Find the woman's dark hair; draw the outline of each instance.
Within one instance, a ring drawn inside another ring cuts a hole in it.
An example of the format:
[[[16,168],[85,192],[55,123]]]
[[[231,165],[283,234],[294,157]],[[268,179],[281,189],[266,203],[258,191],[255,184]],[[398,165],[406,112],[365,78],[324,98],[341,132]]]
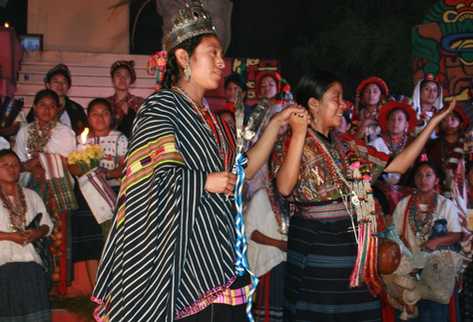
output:
[[[60,106],[60,102],[59,97],[55,92],[49,89],[44,89],[37,92],[34,98],[33,104],[35,105],[39,103],[43,98],[48,97],[52,99],[55,103],[58,108]]]
[[[422,89],[429,83],[434,83],[436,86],[438,91],[438,95],[440,95],[440,87],[439,83],[434,80],[430,79],[425,79],[421,81],[420,86],[419,88]]]
[[[320,100],[324,94],[333,84],[337,82],[341,83],[338,77],[331,73],[326,71],[316,70],[318,71],[311,71],[303,75],[299,81],[295,90],[295,99],[298,104],[303,106],[307,108],[309,99],[312,97]]]
[[[67,65],[63,64],[58,64],[52,68],[48,71],[44,78],[44,82],[47,83],[51,83],[52,78],[57,75],[61,75],[65,77],[68,83],[68,88],[72,87],[71,86],[71,74],[69,69]]]
[[[169,89],[179,80],[181,71],[176,57],[175,52],[178,49],[184,49],[188,53],[189,57],[193,54],[195,49],[200,43],[204,37],[209,36],[214,36],[214,34],[203,34],[186,40],[168,52],[168,56],[167,60],[166,69],[163,80],[162,84],[162,88]]]
[[[415,177],[420,168],[424,166],[430,167],[433,171],[439,180],[439,182],[443,182],[445,178],[445,174],[443,170],[434,163],[433,162],[429,160],[430,161],[422,161],[416,162],[412,171],[412,176],[411,180],[412,186],[415,186]]]
[[[11,155],[15,157],[21,165],[21,161],[17,154],[12,150],[10,149],[1,149],[0,152],[0,159],[4,157],[4,156]]]
[[[116,121],[116,117],[114,114],[111,102],[108,100],[104,98],[96,98],[94,99],[88,103],[87,110],[87,115],[90,115],[91,112],[96,105],[102,105],[106,107],[109,112],[111,116],[111,123],[110,127],[113,129],[115,127]]]
[[[242,76],[238,73],[234,72],[225,78],[224,83],[224,87],[225,89],[228,87],[229,83],[233,83],[239,87],[240,87],[242,91],[247,91],[247,87],[245,82]]]

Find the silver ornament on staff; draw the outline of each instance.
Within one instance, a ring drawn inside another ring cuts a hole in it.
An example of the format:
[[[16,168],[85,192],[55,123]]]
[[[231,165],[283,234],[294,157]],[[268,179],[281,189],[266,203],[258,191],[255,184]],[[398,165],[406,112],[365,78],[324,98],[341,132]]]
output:
[[[249,147],[250,142],[254,139],[257,134],[264,119],[270,109],[270,101],[267,99],[263,99],[258,102],[256,106],[253,107],[253,110],[249,117],[246,126],[244,123],[244,116],[245,106],[243,102],[243,96],[239,94],[236,104],[235,114],[237,138],[237,153],[242,153],[246,151]]]
[[[250,117],[246,126],[244,124],[244,111],[245,107],[243,103],[243,97],[240,93],[236,105],[235,118],[237,137],[237,143],[235,165],[233,171],[236,175],[236,180],[234,196],[236,212],[235,219],[236,240],[235,244],[236,264],[236,272],[239,276],[243,276],[247,271],[250,276],[252,285],[249,294],[246,309],[246,314],[249,322],[254,322],[252,311],[253,295],[256,289],[258,282],[258,278],[250,271],[247,258],[247,240],[245,232],[243,209],[243,188],[245,176],[245,167],[247,163],[247,158],[245,152],[249,145],[249,142],[254,138],[268,108],[260,104],[256,105],[252,114]]]

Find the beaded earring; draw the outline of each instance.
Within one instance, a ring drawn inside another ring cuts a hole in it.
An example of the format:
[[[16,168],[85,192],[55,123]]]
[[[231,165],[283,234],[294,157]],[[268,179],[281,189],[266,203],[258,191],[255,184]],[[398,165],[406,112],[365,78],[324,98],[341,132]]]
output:
[[[184,78],[186,81],[190,81],[191,77],[191,72],[190,65],[186,65],[184,69]]]

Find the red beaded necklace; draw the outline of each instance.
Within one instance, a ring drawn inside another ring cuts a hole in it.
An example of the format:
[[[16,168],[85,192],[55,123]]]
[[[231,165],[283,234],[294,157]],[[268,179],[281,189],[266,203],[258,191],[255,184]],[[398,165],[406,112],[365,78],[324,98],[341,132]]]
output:
[[[230,167],[232,161],[231,158],[232,154],[230,152],[228,147],[227,142],[220,127],[214,115],[209,108],[198,104],[191,98],[187,94],[184,90],[176,86],[172,88],[181,95],[189,102],[196,112],[200,117],[206,127],[210,132],[217,145],[221,159],[223,160],[224,170],[227,171],[232,170],[228,168]]]

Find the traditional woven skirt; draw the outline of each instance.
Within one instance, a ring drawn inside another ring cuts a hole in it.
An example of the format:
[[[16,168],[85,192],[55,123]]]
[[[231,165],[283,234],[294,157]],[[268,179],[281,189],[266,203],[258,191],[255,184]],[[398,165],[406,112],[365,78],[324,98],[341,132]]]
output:
[[[288,269],[286,290],[287,300],[287,321],[335,322],[368,322],[381,321],[381,309],[380,302],[370,294],[366,287],[350,288],[349,283],[349,278],[354,266],[356,255],[356,244],[353,233],[349,231],[351,224],[349,217],[330,218],[330,214],[315,211],[314,216],[322,219],[304,218],[299,214],[291,218],[288,239]],[[334,212],[343,212],[341,208]]]
[[[76,191],[76,197],[79,205],[79,209],[72,212],[71,221],[72,243],[72,261],[76,262],[88,260],[99,260],[101,255],[102,249],[104,244],[102,230],[92,213],[85,199],[76,184],[75,193]]]
[[[283,262],[276,266],[270,271],[259,278],[259,283],[256,292],[255,300],[253,306],[255,321],[262,322],[283,322],[283,314],[285,302],[285,297],[284,293],[285,287],[286,269],[287,263]]]
[[[181,319],[177,319],[176,321],[183,322],[222,322],[226,321],[230,322],[247,322],[248,320],[246,314],[246,303],[237,305],[221,304],[211,304],[201,311],[197,313],[187,317]],[[241,288],[250,283],[250,278],[248,274],[241,277],[237,277],[236,281],[232,284],[230,288],[235,289]]]
[[[40,265],[34,262],[16,262],[6,264],[0,266],[0,322],[47,322],[51,321],[47,285],[44,271]]]

